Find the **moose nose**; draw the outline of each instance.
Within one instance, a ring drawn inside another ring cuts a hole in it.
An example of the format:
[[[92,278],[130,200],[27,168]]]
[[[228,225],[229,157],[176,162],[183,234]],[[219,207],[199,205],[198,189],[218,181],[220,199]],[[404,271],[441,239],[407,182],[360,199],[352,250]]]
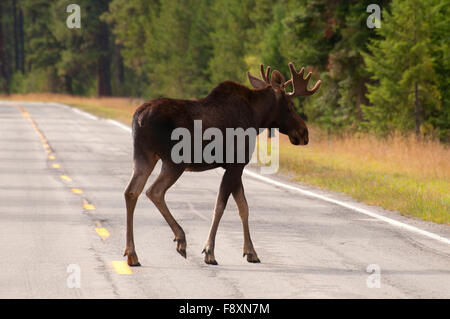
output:
[[[289,135],[290,142],[294,145],[307,145],[309,141],[308,132],[306,131],[301,132],[297,131],[295,131],[290,134]]]
[[[299,137],[293,135],[289,135],[289,139],[291,143],[291,144],[295,145],[299,145],[301,141]]]
[[[307,145],[309,142],[309,138],[307,137],[306,136],[303,140],[303,145]]]
[[[303,145],[307,145],[309,142],[309,138],[307,130],[303,135]]]

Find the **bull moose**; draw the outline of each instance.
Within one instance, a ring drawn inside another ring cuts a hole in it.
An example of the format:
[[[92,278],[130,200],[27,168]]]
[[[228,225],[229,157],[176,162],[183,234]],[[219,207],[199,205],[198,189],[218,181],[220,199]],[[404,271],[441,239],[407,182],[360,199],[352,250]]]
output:
[[[249,230],[248,220],[249,212],[241,177],[245,166],[250,161],[247,155],[244,163],[204,162],[176,162],[172,159],[171,150],[175,142],[171,137],[176,128],[186,128],[192,132],[194,128],[194,121],[202,120],[203,130],[213,127],[225,132],[225,128],[253,128],[257,129],[278,128],[280,133],[288,135],[290,142],[295,145],[305,145],[309,142],[307,126],[301,117],[294,111],[293,97],[312,95],[320,88],[320,79],[310,91],[307,87],[311,72],[304,78],[304,67],[297,73],[291,61],[289,65],[291,79],[287,81],[277,69],[270,73],[270,66],[264,73],[264,67],[261,63],[261,80],[247,72],[248,77],[253,89],[232,81],[222,82],[205,97],[197,100],[185,100],[165,98],[159,98],[151,100],[138,107],[134,114],[132,122],[133,148],[133,174],[124,194],[126,202],[127,217],[126,248],[124,253],[130,266],[140,266],[135,249],[133,230],[133,217],[137,200],[157,162],[162,160],[161,173],[145,193],[156,206],[174,233],[177,251],[186,258],[186,239],[184,231],[171,214],[165,201],[166,191],[174,184],[184,171],[203,171],[219,167],[225,168],[215,206],[213,218],[208,237],[203,250],[205,263],[217,265],[214,253],[216,231],[231,193],[236,202],[243,227],[244,236],[243,255],[248,262],[259,263],[260,261],[253,246]],[[291,84],[293,88],[292,92],[286,92],[285,88]],[[234,151],[228,148],[224,148],[225,152]]]

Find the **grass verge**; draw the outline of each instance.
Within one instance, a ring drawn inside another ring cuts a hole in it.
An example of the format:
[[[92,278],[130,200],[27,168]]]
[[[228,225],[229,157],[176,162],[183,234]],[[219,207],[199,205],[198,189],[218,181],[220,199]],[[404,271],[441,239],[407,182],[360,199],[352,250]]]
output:
[[[380,206],[386,209],[399,211],[402,215],[411,216],[438,223],[450,224],[450,155],[450,150],[437,142],[418,142],[413,138],[394,136],[382,141],[370,135],[323,138],[313,138],[310,146],[300,149],[290,144],[286,138],[282,138],[280,144],[280,166],[282,173],[288,174],[295,180],[311,185],[347,194],[365,203]]]
[[[418,141],[412,136],[394,135],[386,139],[379,139],[371,135],[328,136],[313,126],[310,130],[310,144],[305,147],[292,146],[286,137],[280,136],[280,171],[296,181],[326,189],[347,194],[354,198],[369,204],[380,206],[386,209],[399,211],[402,215],[411,216],[443,224],[450,224],[450,148],[435,141]],[[58,102],[74,106],[101,117],[114,119],[129,125],[134,110],[144,101],[130,98],[92,98],[53,94],[26,94],[0,97],[0,99],[10,100]]]

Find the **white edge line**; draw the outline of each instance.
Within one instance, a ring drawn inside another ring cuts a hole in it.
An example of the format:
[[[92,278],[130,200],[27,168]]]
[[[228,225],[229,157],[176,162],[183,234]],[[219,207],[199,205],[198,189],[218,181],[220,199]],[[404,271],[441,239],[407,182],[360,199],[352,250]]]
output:
[[[73,107],[70,108],[74,111],[74,112],[79,114],[83,116],[92,120],[96,120],[100,119],[98,117],[91,114],[83,111],[77,108]]]
[[[259,180],[275,186],[300,193],[307,196],[315,198],[338,205],[374,218],[385,222],[393,226],[401,228],[421,235],[444,243],[450,245],[450,239],[438,235],[418,228],[402,222],[377,214],[366,209],[362,208],[337,200],[306,190],[293,186],[279,182],[246,169],[244,169],[244,174],[245,174]],[[124,124],[114,120],[108,119],[108,122],[119,127],[128,132],[132,131],[130,127]],[[75,111],[76,110],[82,113],[87,114],[97,119],[98,118],[83,111],[81,111],[75,108],[71,108]]]
[[[115,120],[109,119],[107,119],[107,122],[111,122],[110,123],[119,127],[126,131],[131,133],[132,129],[128,126],[122,123]]]
[[[276,186],[300,193],[307,196],[315,198],[347,208],[377,219],[385,222],[391,225],[411,231],[422,235],[442,242],[450,245],[450,240],[447,238],[438,235],[398,221],[375,213],[363,208],[362,208],[337,200],[306,190],[279,182],[269,178],[256,173],[252,172],[247,169],[243,169],[245,174],[254,178]]]

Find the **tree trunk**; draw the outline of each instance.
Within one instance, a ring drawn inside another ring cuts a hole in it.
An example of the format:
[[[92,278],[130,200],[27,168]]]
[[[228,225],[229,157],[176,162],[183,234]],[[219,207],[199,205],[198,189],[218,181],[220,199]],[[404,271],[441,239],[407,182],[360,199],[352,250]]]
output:
[[[99,28],[98,41],[101,52],[97,61],[97,68],[98,78],[97,76],[98,84],[98,96],[111,96],[111,84],[110,61],[109,38],[108,27],[105,23],[101,23]]]
[[[124,65],[123,58],[121,54],[121,51],[119,46],[116,46],[116,52],[118,61],[117,62],[117,66],[118,68],[117,73],[118,85],[119,87],[117,91],[121,96],[123,93],[123,87],[125,75],[124,74]]]
[[[368,79],[362,78],[358,81],[357,87],[356,98],[357,118],[359,122],[363,121],[363,114],[361,106],[361,104],[367,105],[369,102],[366,96],[367,90],[366,84]]]
[[[72,77],[65,75],[64,77],[64,81],[65,89],[66,93],[67,93],[71,95],[73,94],[72,81]]]
[[[15,67],[15,71],[19,70],[19,65],[20,61],[19,56],[19,47],[18,28],[18,24],[17,11],[16,0],[12,0],[13,8],[13,29],[14,47],[14,51]]]
[[[114,69],[114,83],[112,91],[115,96],[120,96],[123,94],[124,72],[124,67],[123,58],[121,54],[120,46],[118,45],[114,45],[113,61]]]
[[[3,79],[2,83],[3,85],[3,89],[6,94],[9,94],[9,76],[7,66],[7,62],[5,56],[4,46],[3,37],[3,32],[2,25],[3,21],[2,16],[2,6],[0,3],[0,64],[1,68],[0,69]]]
[[[419,97],[418,84],[417,82],[414,82],[414,95],[415,111],[414,109],[415,117],[415,126],[416,138],[419,139],[420,137],[420,133],[421,117],[421,113]],[[415,10],[414,13],[414,22],[415,20],[414,27],[414,45],[416,45],[417,41],[417,30],[416,26],[417,18],[417,10]]]
[[[415,101],[415,129],[417,138],[420,138],[421,132],[420,133],[420,128],[422,121],[422,117],[419,97],[418,84],[417,82],[414,83]]]
[[[101,55],[98,59],[98,92],[98,96],[111,96],[110,70],[110,66],[109,57],[105,55]]]
[[[20,68],[23,75],[25,71],[25,49],[24,44],[25,46],[24,35],[24,27],[23,16],[23,12],[21,8],[19,8],[19,35],[20,47],[19,51],[20,59]]]

